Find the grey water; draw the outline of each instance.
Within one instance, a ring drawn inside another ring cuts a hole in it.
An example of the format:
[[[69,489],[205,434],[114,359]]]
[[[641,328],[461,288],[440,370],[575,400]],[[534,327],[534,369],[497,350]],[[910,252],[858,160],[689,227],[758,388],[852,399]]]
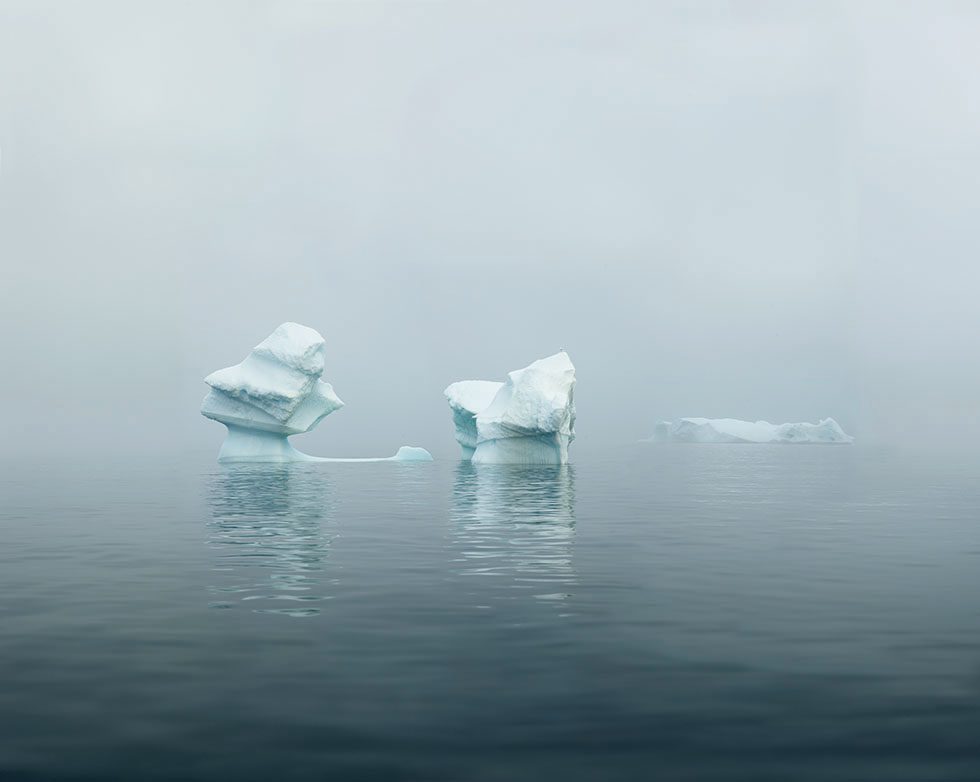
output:
[[[939,462],[857,447],[648,446],[581,458],[565,468],[478,468],[459,462],[219,466],[212,455],[31,460],[3,465],[0,487],[0,780],[651,780],[980,780],[980,480],[973,466],[953,458]]]

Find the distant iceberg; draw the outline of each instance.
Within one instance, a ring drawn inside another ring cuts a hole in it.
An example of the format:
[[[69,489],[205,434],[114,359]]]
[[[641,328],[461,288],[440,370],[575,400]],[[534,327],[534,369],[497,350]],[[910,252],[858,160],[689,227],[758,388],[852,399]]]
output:
[[[826,418],[817,423],[788,423],[776,425],[763,421],[752,422],[730,419],[682,418],[675,422],[662,421],[656,425],[653,436],[643,442],[708,443],[775,443],[798,444],[851,444],[854,438],[847,434],[833,418]]]
[[[325,367],[324,338],[314,329],[295,323],[288,322],[282,324],[268,337],[257,345],[241,363],[210,373],[204,381],[212,388],[201,404],[202,415],[225,424],[229,432],[219,454],[219,461],[274,462],[303,461],[428,461],[433,458],[424,448],[402,446],[394,456],[369,458],[334,458],[309,456],[295,449],[287,440],[290,435],[311,431],[324,417],[344,406],[331,385],[320,379]]]
[[[506,382],[478,381],[459,381],[446,388],[445,395],[452,411],[457,441],[461,446],[463,458],[478,463],[535,464],[565,464],[568,459],[568,447],[574,439],[575,408],[574,401],[575,369],[566,353],[562,351],[554,355],[534,362],[528,367],[510,372]]]

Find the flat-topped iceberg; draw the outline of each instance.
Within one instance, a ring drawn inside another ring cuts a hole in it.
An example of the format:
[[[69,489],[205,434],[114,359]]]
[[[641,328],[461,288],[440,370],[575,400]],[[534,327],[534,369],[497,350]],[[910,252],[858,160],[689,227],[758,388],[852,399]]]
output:
[[[506,382],[476,381],[463,381],[452,384],[444,391],[453,414],[457,442],[461,445],[463,458],[478,463],[538,464],[562,464],[567,462],[569,445],[574,439],[575,408],[574,403],[575,369],[566,353],[562,351],[552,356],[536,361],[527,367],[510,372]]]
[[[344,405],[330,384],[320,379],[325,367],[324,338],[314,329],[295,323],[288,322],[281,325],[268,337],[257,345],[241,363],[211,373],[204,380],[212,388],[202,402],[201,415],[225,424],[229,432],[219,454],[219,461],[390,461],[431,460],[431,455],[424,449],[404,445],[394,456],[352,459],[309,456],[295,449],[288,440],[288,436],[310,431],[325,417]]]
[[[730,419],[682,418],[675,422],[661,421],[655,428],[654,435],[645,442],[716,443],[775,443],[798,444],[847,444],[853,442],[853,437],[847,434],[833,418],[826,418],[817,423],[797,423],[771,424],[765,421],[752,422]]]

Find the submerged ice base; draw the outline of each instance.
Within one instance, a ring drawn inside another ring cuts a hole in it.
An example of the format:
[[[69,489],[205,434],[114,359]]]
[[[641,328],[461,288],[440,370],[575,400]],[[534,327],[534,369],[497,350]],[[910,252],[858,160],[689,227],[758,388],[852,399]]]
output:
[[[568,447],[570,440],[569,436],[556,433],[526,437],[510,437],[483,441],[472,455],[471,459],[474,464],[562,465],[568,462]]]
[[[432,457],[425,449],[403,445],[395,455],[387,457],[359,458],[314,457],[296,450],[288,440],[288,436],[310,431],[325,417],[344,406],[331,385],[320,380],[325,364],[324,338],[315,330],[289,321],[281,325],[268,337],[257,345],[241,363],[212,373],[204,380],[211,388],[201,407],[202,415],[224,424],[229,432],[219,454],[220,462],[350,462],[405,461],[431,461]]]
[[[817,423],[788,423],[776,425],[765,421],[748,422],[735,419],[682,418],[675,422],[663,421],[657,424],[653,436],[643,442],[708,443],[737,443],[832,444],[851,444],[854,438],[847,434],[833,418],[826,418]]]

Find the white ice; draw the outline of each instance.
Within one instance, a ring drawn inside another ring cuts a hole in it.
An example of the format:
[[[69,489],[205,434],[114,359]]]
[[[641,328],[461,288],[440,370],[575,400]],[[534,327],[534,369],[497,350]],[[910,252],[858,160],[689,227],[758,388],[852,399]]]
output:
[[[853,437],[845,433],[833,418],[826,418],[817,423],[797,423],[771,424],[765,421],[752,422],[730,419],[682,418],[675,422],[661,421],[655,428],[654,435],[645,442],[720,443],[776,443],[799,444],[847,444],[853,442]]]
[[[460,444],[463,458],[478,463],[540,464],[562,464],[568,461],[568,447],[574,438],[575,409],[574,399],[575,370],[566,352],[562,351],[552,356],[536,361],[526,368],[510,372],[505,384],[483,381],[464,381],[450,385],[445,392],[453,414],[457,440]]]
[[[394,456],[370,458],[333,458],[309,456],[295,449],[287,439],[291,435],[311,431],[324,417],[344,406],[330,384],[320,380],[325,364],[324,338],[314,329],[294,323],[284,323],[255,347],[241,363],[212,373],[204,380],[212,388],[202,403],[201,414],[227,425],[228,434],[219,454],[219,461],[408,461],[431,460],[431,455],[422,448],[403,446]]]

